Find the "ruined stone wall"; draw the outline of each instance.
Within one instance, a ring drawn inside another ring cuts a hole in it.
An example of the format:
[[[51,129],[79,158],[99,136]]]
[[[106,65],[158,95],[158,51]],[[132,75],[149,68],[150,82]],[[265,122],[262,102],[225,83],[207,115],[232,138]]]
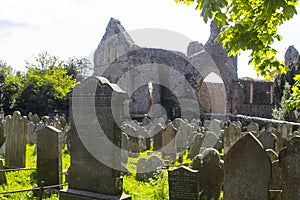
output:
[[[238,114],[261,117],[270,118],[272,118],[272,109],[275,107],[274,90],[273,82],[261,81],[250,79],[239,79],[240,88],[239,95],[241,97],[239,102],[238,109]]]
[[[175,117],[181,117],[184,108],[187,112],[202,112],[204,111],[221,114],[227,113],[238,114],[271,118],[272,109],[274,106],[274,101],[272,83],[260,81],[237,79],[237,57],[228,57],[227,52],[220,44],[214,42],[220,30],[213,22],[211,25],[211,35],[205,46],[195,41],[190,43],[187,49],[187,53],[168,51],[169,50],[150,48],[141,48],[136,45],[119,21],[112,18],[107,27],[106,32],[101,41],[94,55],[94,75],[99,76],[104,76],[113,83],[117,83],[123,90],[127,91],[130,98],[129,107],[130,114],[136,114],[144,116],[147,112],[149,107],[149,96],[147,84],[150,80],[154,83],[153,92],[153,112],[154,116],[160,116],[164,114]],[[212,72],[222,79],[223,84],[203,83],[204,79]],[[199,111],[194,110],[196,107],[201,109]],[[162,106],[158,110],[156,105]]]

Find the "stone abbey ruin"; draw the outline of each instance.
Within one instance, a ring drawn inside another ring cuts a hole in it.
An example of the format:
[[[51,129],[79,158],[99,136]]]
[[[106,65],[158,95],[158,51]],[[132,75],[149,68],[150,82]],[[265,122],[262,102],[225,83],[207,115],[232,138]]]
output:
[[[119,20],[111,18],[104,35],[94,55],[94,75],[106,77],[110,82],[118,84],[123,89],[128,92],[130,97],[129,108],[130,115],[134,118],[148,114],[151,107],[151,114],[153,117],[166,115],[171,119],[178,117],[182,117],[191,118],[196,117],[194,108],[197,107],[201,113],[230,114],[241,114],[260,117],[271,118],[272,109],[275,105],[273,82],[244,78],[238,79],[237,74],[237,57],[228,57],[227,52],[220,44],[214,42],[218,34],[219,30],[213,22],[211,25],[211,34],[205,45],[195,41],[188,45],[186,53],[172,51],[163,49],[149,48],[145,48],[137,46],[121,24]],[[205,81],[205,78],[212,73],[216,74],[224,82]],[[152,91],[151,100],[152,108],[149,104],[148,82],[154,80]],[[161,105],[159,108],[154,105]]]
[[[253,117],[249,116],[270,117],[272,108],[276,103],[274,96],[299,68],[294,68],[285,75],[277,77],[276,83],[237,78],[237,58],[228,57],[226,51],[219,45],[213,42],[218,31],[214,24],[211,25],[211,36],[206,44],[202,45],[197,42],[190,42],[186,54],[167,50],[137,47],[117,19],[110,19],[106,32],[95,53],[95,74],[75,86],[70,95],[69,117],[60,116],[50,117],[29,113],[27,117],[16,111],[11,115],[5,116],[0,112],[0,154],[5,160],[0,159],[0,186],[11,182],[11,176],[5,176],[12,171],[32,171],[29,182],[36,184],[32,189],[0,192],[5,197],[15,200],[8,194],[37,191],[26,199],[37,195],[41,199],[54,195],[61,200],[141,200],[147,199],[192,200],[216,199],[223,200],[300,200],[300,123]],[[300,67],[299,53],[291,46],[286,53],[286,61]],[[199,118],[199,114],[214,113],[216,117],[226,114],[245,114],[243,115],[230,115],[230,119],[217,119]],[[219,77],[222,82],[206,79],[211,73]],[[36,163],[36,168],[25,168],[28,161]],[[26,153],[30,146],[32,154]]]

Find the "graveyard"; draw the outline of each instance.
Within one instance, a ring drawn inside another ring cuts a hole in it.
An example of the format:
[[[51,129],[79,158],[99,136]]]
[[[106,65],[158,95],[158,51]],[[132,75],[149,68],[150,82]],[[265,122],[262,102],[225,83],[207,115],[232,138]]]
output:
[[[193,40],[188,44],[186,52],[177,52],[170,50],[137,46],[118,19],[111,18],[103,36],[94,54],[94,74],[81,79],[72,86],[64,96],[63,102],[64,112],[53,111],[47,115],[38,115],[21,106],[22,110],[12,110],[8,113],[0,112],[0,199],[97,200],[300,200],[300,122],[298,113],[292,111],[293,117],[282,119],[284,106],[275,97],[279,89],[282,93],[284,76],[278,78],[277,82],[248,79],[237,79],[237,57],[229,56],[223,47],[215,42],[220,30],[215,21],[211,21],[211,33],[206,45]],[[286,54],[287,61],[299,64],[300,56],[296,49],[290,47]],[[207,77],[215,77],[213,81]]]

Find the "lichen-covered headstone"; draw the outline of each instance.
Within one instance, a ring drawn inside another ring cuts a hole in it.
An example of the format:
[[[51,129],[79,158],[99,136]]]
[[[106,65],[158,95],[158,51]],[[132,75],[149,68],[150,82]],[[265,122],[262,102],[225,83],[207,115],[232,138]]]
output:
[[[22,117],[20,112],[16,111],[15,111],[12,116],[10,115],[6,117],[6,127],[5,125],[6,131],[5,129],[6,136],[5,163],[6,167],[24,168],[25,167],[26,155],[26,145],[27,123],[27,117]]]
[[[263,200],[267,200],[268,196],[268,185],[270,177],[271,171],[271,163],[262,145],[258,140],[252,133],[248,133],[237,141],[230,149],[227,153],[225,157],[224,164],[224,200],[252,200],[256,199]]]
[[[224,144],[223,142],[224,149],[224,153],[226,154],[230,148],[241,136],[241,128],[236,123],[232,122],[228,124],[228,126],[224,128]]]
[[[124,169],[121,162],[121,130],[118,124],[122,124],[122,116],[124,116],[124,105],[127,98],[127,93],[122,90],[119,86],[110,83],[106,78],[100,77],[89,77],[79,84],[73,89],[70,108],[71,140],[71,147],[70,151],[71,157],[71,164],[69,169],[68,182],[68,190],[61,190],[60,195],[60,200],[87,199],[130,199],[130,196],[122,194],[123,182],[121,175],[121,170]]]

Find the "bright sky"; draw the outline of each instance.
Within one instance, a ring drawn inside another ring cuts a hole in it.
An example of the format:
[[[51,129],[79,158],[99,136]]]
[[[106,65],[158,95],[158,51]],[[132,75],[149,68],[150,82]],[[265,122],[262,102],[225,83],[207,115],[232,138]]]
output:
[[[181,34],[193,40],[196,40],[204,44],[207,40],[210,32],[209,25],[205,25],[194,7],[190,7],[175,3],[174,0],[114,0],[110,1],[98,0],[28,0],[24,1],[14,0],[2,0],[0,3],[0,59],[6,62],[14,68],[18,70],[24,70],[25,60],[29,61],[33,61],[33,56],[42,51],[48,51],[52,55],[58,56],[64,59],[75,56],[89,56],[94,51],[101,39],[105,31],[106,26],[111,17],[119,19],[127,31],[149,28],[156,28],[170,30]],[[288,22],[279,29],[284,39],[279,43],[276,46],[280,52],[279,58],[283,59],[284,54],[289,45],[293,45],[300,51],[299,27],[300,23],[300,16],[298,15],[292,21]],[[239,57],[238,66],[238,71],[239,77],[256,77],[256,72],[252,70],[252,67],[247,66],[247,55],[243,54]]]

